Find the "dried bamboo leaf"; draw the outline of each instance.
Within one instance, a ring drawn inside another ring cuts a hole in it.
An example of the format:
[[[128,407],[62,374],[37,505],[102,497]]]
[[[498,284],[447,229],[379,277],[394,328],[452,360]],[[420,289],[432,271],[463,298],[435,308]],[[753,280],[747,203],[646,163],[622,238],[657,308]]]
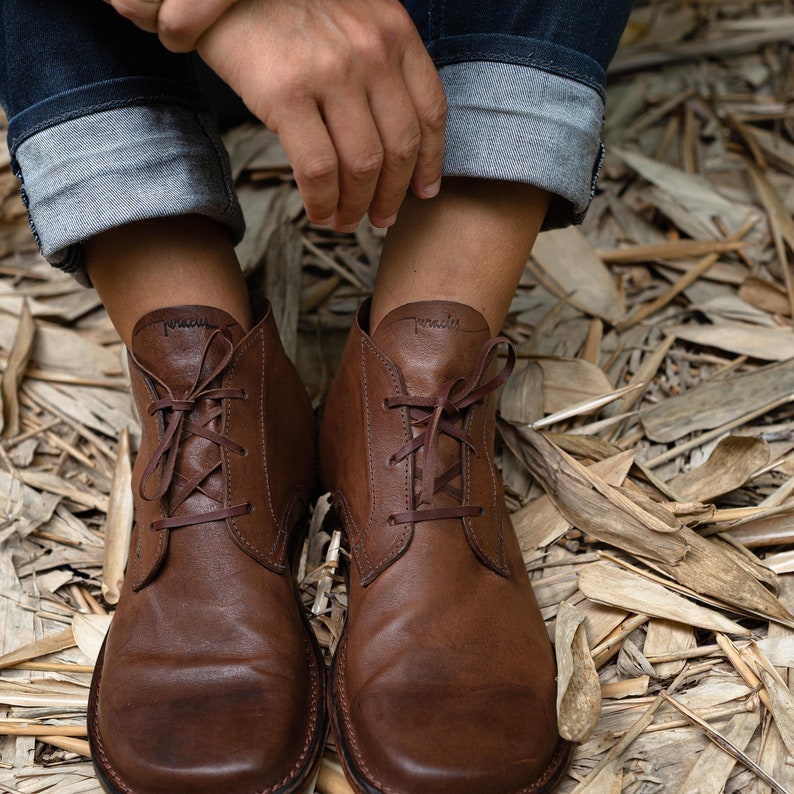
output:
[[[770,314],[790,315],[791,309],[788,299],[784,291],[775,284],[755,276],[748,276],[743,281],[738,293],[739,298],[753,306]]]
[[[548,414],[563,410],[571,405],[594,399],[613,392],[614,388],[600,368],[581,359],[549,358],[543,358],[536,360],[543,372],[543,411]]]
[[[752,642],[740,651],[742,658],[751,665],[764,686],[768,699],[768,706],[772,714],[783,741],[790,753],[794,756],[794,695],[756,642]]]
[[[111,621],[112,615],[76,613],[72,621],[72,628],[76,644],[85,655],[95,663]]]
[[[342,768],[337,764],[330,762],[327,758],[323,758],[319,771],[317,782],[318,790],[324,794],[355,794],[344,775]]]
[[[584,626],[591,651],[607,639],[623,622],[628,616],[628,612],[595,602],[586,598],[576,605],[579,612],[585,616]]]
[[[794,394],[794,357],[783,362],[767,365],[754,370],[722,379],[709,380],[680,395],[667,398],[654,407],[641,412],[641,421],[646,434],[652,441],[669,443],[697,430],[712,429],[737,419],[778,400]]]
[[[19,409],[18,388],[22,381],[24,373],[31,355],[35,338],[35,326],[27,300],[24,300],[22,309],[14,341],[9,354],[7,366],[0,384],[0,395],[2,399],[2,432],[5,437],[16,436],[19,432]]]
[[[609,683],[601,685],[601,691],[602,699],[610,698],[615,699],[619,699],[629,697],[643,697],[647,696],[650,679],[649,675],[643,675],[638,677]]]
[[[588,782],[586,789],[587,794],[620,794],[623,787],[623,770],[619,761],[616,760],[609,763],[600,771],[594,779]]]
[[[579,589],[591,600],[634,612],[730,634],[749,635],[750,631],[713,610],[697,605],[659,584],[648,580],[641,576],[606,563],[593,563],[583,568],[579,574]]]
[[[691,471],[676,476],[667,483],[674,492],[684,500],[697,499],[703,502],[710,501],[743,485],[752,474],[766,464],[769,459],[769,447],[763,439],[745,436],[731,436],[721,440],[715,448],[706,463]]]
[[[690,649],[698,646],[693,628],[688,625],[667,620],[655,618],[649,621],[643,651],[646,658]],[[654,663],[654,668],[658,677],[663,679],[677,675],[684,667],[686,663],[686,658],[682,658],[676,661]]]
[[[688,545],[688,554],[677,564],[671,565],[664,562],[652,561],[651,566],[660,569],[677,582],[697,593],[744,612],[763,616],[786,625],[794,625],[794,618],[775,596],[771,593],[750,573],[708,539],[685,527],[681,532]]]
[[[789,794],[748,756],[707,723],[681,703],[672,698],[663,691],[660,696],[667,702],[678,710],[696,725],[700,727],[711,741],[723,750],[731,755],[752,771],[766,783],[778,794]]]
[[[609,272],[588,241],[576,227],[545,232],[539,236],[533,248],[532,258],[556,283],[564,288],[572,304],[586,313],[613,323],[619,322],[625,314],[624,303]]]
[[[108,374],[118,372],[120,365],[117,352],[91,341],[77,331],[40,322],[37,326],[32,355],[32,362],[38,367],[44,370],[53,370],[88,377],[100,378]],[[10,350],[17,329],[18,321],[16,317],[0,313],[0,346]]]
[[[555,542],[571,528],[571,523],[562,515],[548,495],[544,494],[512,514],[511,518],[523,552],[527,556],[536,549],[550,545]],[[636,452],[629,450],[602,461],[597,461],[590,467],[592,472],[610,485],[619,485],[623,483],[633,463]]]
[[[520,371],[515,373],[501,390],[499,407],[500,415],[508,421],[520,424],[528,424],[542,418],[544,414],[544,371],[539,362],[531,360]]]
[[[728,779],[736,763],[736,759],[725,753],[719,746],[712,744],[700,754],[682,785],[681,791],[694,792],[701,794],[721,794]],[[735,715],[723,732],[724,738],[741,751],[745,751],[760,722],[760,713],[756,711],[743,713]]]
[[[748,324],[723,322],[718,325],[681,325],[664,328],[666,332],[686,341],[709,347],[713,347],[730,352],[748,356],[764,361],[784,361],[790,358],[792,342],[794,344],[794,332],[790,327],[782,328],[762,328]]]
[[[783,636],[768,637],[763,639],[755,640],[756,644],[770,663],[776,667],[794,668],[794,635],[788,634]],[[778,627],[775,625],[771,625],[770,631]]]
[[[0,656],[0,668],[10,667],[23,662],[63,650],[75,646],[75,641],[72,629],[68,628],[60,633],[49,635],[40,640],[35,641],[15,650]]]
[[[613,147],[612,151],[645,179],[650,182],[663,192],[669,203],[663,210],[670,212],[673,207],[679,207],[680,211],[675,213],[675,223],[695,240],[721,239],[722,235],[714,219],[720,218],[730,230],[737,230],[759,214],[755,209],[730,200],[718,193],[704,175],[690,174],[637,152]]]
[[[573,525],[608,543],[634,554],[675,564],[681,561],[687,552],[687,545],[680,534],[681,526],[671,514],[663,521],[639,507],[631,500],[556,447],[539,433],[528,428],[519,430],[502,421],[499,428],[503,438],[539,481],[560,512]]]
[[[598,722],[601,709],[601,692],[598,674],[589,650],[584,629],[584,616],[572,605],[563,600],[557,614],[555,643],[558,671],[557,701],[558,725],[561,736],[570,741],[579,742],[586,741],[592,734]]]
[[[105,533],[102,592],[106,603],[114,604],[118,602],[126,564],[130,537],[133,523],[133,499],[131,485],[131,467],[129,434],[125,428],[120,435],[117,450],[117,455],[108,502],[108,508]]]
[[[265,291],[271,303],[273,313],[285,351],[291,360],[295,361],[297,350],[297,331],[300,299],[301,295],[301,262],[302,246],[300,234],[292,224],[282,223],[275,230],[269,242],[265,262]]]

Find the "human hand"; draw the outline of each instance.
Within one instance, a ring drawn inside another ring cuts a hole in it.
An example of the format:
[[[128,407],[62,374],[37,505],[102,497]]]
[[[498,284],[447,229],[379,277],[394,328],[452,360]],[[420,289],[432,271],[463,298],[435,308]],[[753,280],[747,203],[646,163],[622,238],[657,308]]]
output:
[[[409,185],[419,197],[430,198],[438,192],[443,159],[446,103],[439,76],[409,16],[398,0],[238,0],[199,38],[197,50],[207,64],[239,94],[248,107],[265,125],[278,134],[292,167],[309,219],[320,224],[330,224],[339,231],[352,231],[366,212],[375,226],[392,225]]]
[[[214,24],[230,6],[239,0],[202,0],[198,3],[193,0],[104,0],[120,14],[144,30],[157,34],[165,47],[173,52],[187,52],[194,49],[200,36]]]

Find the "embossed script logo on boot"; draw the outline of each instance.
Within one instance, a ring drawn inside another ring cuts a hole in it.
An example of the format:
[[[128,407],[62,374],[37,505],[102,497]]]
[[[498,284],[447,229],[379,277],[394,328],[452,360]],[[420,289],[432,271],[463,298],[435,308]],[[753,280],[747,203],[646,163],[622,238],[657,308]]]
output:
[[[198,328],[213,329],[218,327],[210,322],[208,318],[205,317],[201,318],[184,319],[166,320],[155,320],[139,329],[136,334],[142,331],[152,325],[161,325],[164,338],[169,336],[169,331],[177,330]]]
[[[420,329],[441,330],[447,330],[460,331],[460,320],[450,315],[446,319],[414,317],[415,327],[415,334],[418,334]]]
[[[209,318],[196,318],[187,320],[163,320],[162,323],[164,336],[168,336],[169,330],[201,328],[212,329],[218,327],[210,323]]]

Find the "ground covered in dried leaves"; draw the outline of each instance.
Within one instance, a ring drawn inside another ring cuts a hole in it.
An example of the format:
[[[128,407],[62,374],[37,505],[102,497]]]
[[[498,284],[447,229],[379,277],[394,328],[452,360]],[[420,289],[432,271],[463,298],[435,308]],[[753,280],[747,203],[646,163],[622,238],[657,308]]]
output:
[[[579,744],[562,792],[794,792],[794,550],[794,291],[789,260],[794,253],[794,14],[789,0],[660,0],[638,4],[611,72],[605,139],[609,149],[598,194],[583,227],[542,235],[516,294],[505,332],[515,343],[521,365],[500,397],[499,457],[514,521],[559,658],[561,729]],[[0,344],[2,415],[0,482],[0,791],[57,794],[100,791],[86,757],[85,710],[92,663],[113,611],[132,516],[128,484],[138,432],[118,340],[95,294],[48,268],[34,249],[7,156],[0,177]],[[250,230],[238,252],[254,292],[271,297],[286,341],[319,407],[356,307],[372,288],[381,236],[367,226],[354,235],[336,235],[307,224],[282,151],[261,127],[242,126],[226,135]],[[344,553],[319,501],[301,571],[305,599],[324,647],[332,651],[343,621],[346,594],[336,564]],[[323,794],[349,792],[330,744],[315,789]]]

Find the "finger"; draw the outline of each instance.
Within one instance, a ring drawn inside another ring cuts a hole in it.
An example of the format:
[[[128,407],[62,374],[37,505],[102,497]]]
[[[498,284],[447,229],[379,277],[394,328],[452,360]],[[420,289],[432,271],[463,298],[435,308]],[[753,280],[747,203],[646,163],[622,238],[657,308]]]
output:
[[[422,44],[420,53],[407,54],[403,59],[402,66],[406,86],[416,109],[417,117],[421,132],[421,138],[411,186],[418,197],[429,198],[438,193],[443,165],[447,109],[446,96],[437,71]]]
[[[157,32],[157,20],[162,0],[110,0],[110,5],[122,16],[126,18],[142,29],[149,32]]]
[[[282,124],[272,126],[278,134],[283,148],[292,166],[295,180],[301,193],[308,218],[313,222],[323,225],[330,224],[338,205],[339,195],[338,159],[334,145],[316,105],[308,104],[300,110],[292,108]]]
[[[384,149],[364,89],[355,95],[343,94],[326,99],[323,106],[325,121],[339,160],[339,200],[333,227],[340,231],[352,231],[367,211],[372,201],[384,161]]]
[[[402,81],[395,81],[391,84],[379,84],[375,93],[370,99],[371,108],[384,150],[384,159],[379,178],[369,210],[369,218],[375,226],[388,227],[395,222],[397,213],[409,187],[414,172],[422,137],[422,133],[415,107]]]
[[[199,4],[193,0],[163,0],[157,20],[157,30],[160,40],[166,48],[174,52],[187,52],[194,49],[198,40],[237,0],[203,0]]]

